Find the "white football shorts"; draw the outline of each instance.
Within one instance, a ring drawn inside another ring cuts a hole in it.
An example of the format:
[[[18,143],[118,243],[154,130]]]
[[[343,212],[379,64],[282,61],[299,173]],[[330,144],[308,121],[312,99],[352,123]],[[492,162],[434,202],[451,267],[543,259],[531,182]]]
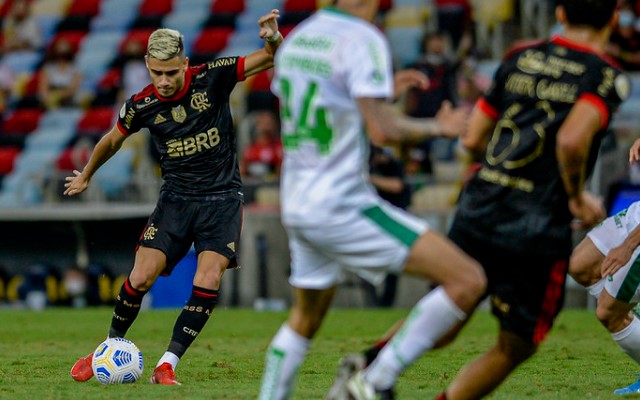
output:
[[[430,228],[427,222],[405,211],[386,203],[381,203],[364,209],[350,208],[336,215],[325,224],[311,227],[287,226],[291,256],[292,270],[289,281],[292,287],[310,289],[326,289],[345,281],[346,271],[350,271],[374,284],[379,284],[388,273],[399,274],[403,268],[413,243]]]
[[[612,249],[619,246],[633,229],[638,225],[640,214],[640,202],[635,202],[629,208],[609,217],[589,232],[588,236],[600,252],[606,256]],[[629,303],[635,303],[640,301],[640,295],[637,290],[640,284],[640,247],[636,248],[628,262],[612,276],[605,278],[605,288],[609,294],[621,301]]]

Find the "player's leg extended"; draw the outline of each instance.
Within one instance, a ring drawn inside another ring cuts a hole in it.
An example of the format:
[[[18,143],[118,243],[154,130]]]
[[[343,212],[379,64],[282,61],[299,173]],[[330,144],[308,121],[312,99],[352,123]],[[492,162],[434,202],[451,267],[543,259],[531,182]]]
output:
[[[366,381],[372,383],[376,390],[383,391],[391,388],[401,372],[425,352],[433,348],[439,339],[443,338],[448,332],[457,332],[460,325],[464,323],[477,305],[486,288],[486,279],[479,264],[461,251],[452,243],[434,231],[430,229],[413,244],[403,272],[422,277],[432,282],[438,283],[439,287],[429,293],[416,304],[400,330],[382,350],[377,358],[366,370],[364,376]]]
[[[288,399],[292,394],[298,369],[303,362],[309,348],[312,339],[318,330],[330,306],[336,290],[335,286],[324,290],[294,288],[295,302],[292,308],[287,322],[283,324],[272,340],[267,352],[259,400],[277,400]]]
[[[175,323],[171,340],[165,353],[158,362],[152,378],[152,383],[171,384],[179,384],[175,379],[174,371],[180,359],[193,342],[204,327],[217,304],[221,279],[229,263],[229,259],[213,251],[201,251],[198,256],[198,266],[194,278],[192,292],[190,297]]]
[[[155,281],[165,266],[166,260],[164,253],[156,249],[140,246],[137,252],[133,269],[123,284],[117,297],[111,324],[109,330],[108,337],[123,337],[134,322],[140,310],[141,303],[144,296]],[[93,353],[79,359],[74,365],[71,370],[72,378],[77,381],[88,381],[93,375],[93,371],[91,365]]]
[[[591,239],[587,236],[576,246],[571,255],[569,266],[569,273],[572,278],[587,289],[591,295],[597,299],[604,286],[604,281],[601,275],[601,265],[605,255],[600,252]]]
[[[166,256],[162,251],[152,248],[140,246],[136,254],[134,266],[127,279],[123,284],[117,297],[112,320],[109,332],[109,337],[123,337],[135,320],[140,310],[140,307],[144,296],[151,287],[166,265]]]
[[[462,369],[455,379],[446,390],[446,398],[443,393],[439,399],[447,400],[478,399],[484,397],[492,391],[519,365],[535,353],[537,346],[530,341],[524,339],[513,333],[501,329],[497,343],[486,353]]]

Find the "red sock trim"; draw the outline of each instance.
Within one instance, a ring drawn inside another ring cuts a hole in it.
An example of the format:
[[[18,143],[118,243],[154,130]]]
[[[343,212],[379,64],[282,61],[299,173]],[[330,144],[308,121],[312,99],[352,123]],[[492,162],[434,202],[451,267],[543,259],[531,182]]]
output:
[[[194,286],[192,290],[192,295],[203,298],[217,298],[220,291],[216,290],[212,290]]]
[[[125,289],[130,295],[135,296],[142,296],[144,293],[144,291],[136,290],[138,289],[133,288],[129,279],[130,278],[127,278],[124,283],[124,287]]]

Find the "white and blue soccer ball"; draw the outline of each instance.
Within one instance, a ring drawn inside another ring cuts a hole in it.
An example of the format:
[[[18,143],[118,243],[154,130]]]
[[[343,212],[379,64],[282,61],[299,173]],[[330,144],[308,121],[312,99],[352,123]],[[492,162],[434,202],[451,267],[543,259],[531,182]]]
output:
[[[98,381],[103,384],[111,384],[134,383],[141,377],[144,365],[142,353],[134,343],[129,340],[122,338],[108,338],[98,346],[94,352],[92,363],[93,372]]]

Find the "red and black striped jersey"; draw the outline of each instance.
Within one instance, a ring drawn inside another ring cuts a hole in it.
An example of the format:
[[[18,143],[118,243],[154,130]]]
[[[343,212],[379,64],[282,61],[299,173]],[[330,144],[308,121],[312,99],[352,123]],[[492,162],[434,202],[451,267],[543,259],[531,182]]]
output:
[[[567,255],[572,246],[570,224],[572,216],[568,208],[568,200],[559,171],[556,155],[556,136],[561,126],[576,102],[587,101],[594,105],[601,115],[601,126],[593,141],[588,162],[588,173],[593,168],[602,137],[607,130],[612,114],[630,93],[630,82],[627,76],[609,59],[563,37],[557,36],[549,40],[514,49],[507,54],[496,72],[493,83],[485,96],[477,105],[486,115],[496,121],[495,129],[490,135],[481,167],[465,188],[461,197],[455,223],[479,238],[497,246],[540,255]]]
[[[126,135],[136,132],[143,128],[147,128],[156,147],[161,156],[160,164],[164,181],[161,191],[189,197],[200,197],[228,191],[241,189],[242,183],[238,166],[235,132],[229,104],[229,97],[237,82],[244,80],[244,57],[239,57],[220,58],[198,66],[189,67],[185,73],[184,87],[170,98],[161,97],[152,83],[126,101],[120,111],[117,123],[118,128]]]

